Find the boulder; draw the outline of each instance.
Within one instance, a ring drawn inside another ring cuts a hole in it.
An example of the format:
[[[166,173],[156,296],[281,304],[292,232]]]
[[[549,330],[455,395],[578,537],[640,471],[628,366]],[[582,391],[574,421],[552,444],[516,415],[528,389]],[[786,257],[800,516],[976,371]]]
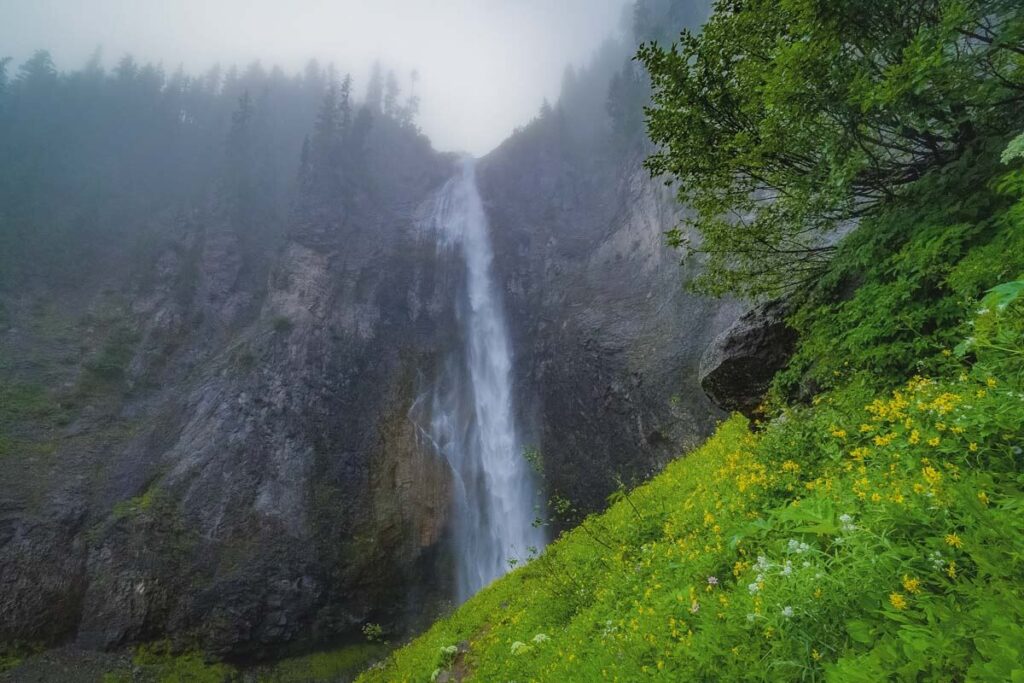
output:
[[[737,411],[749,417],[756,415],[775,374],[786,366],[795,349],[798,333],[785,322],[791,308],[784,300],[775,300],[754,307],[738,319],[712,342],[705,351],[700,363],[699,380],[705,393],[719,407],[728,411]]]

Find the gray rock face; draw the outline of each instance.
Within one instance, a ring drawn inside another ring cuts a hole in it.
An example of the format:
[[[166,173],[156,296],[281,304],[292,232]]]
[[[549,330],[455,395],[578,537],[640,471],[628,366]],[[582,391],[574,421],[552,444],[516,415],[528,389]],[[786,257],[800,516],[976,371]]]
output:
[[[786,366],[794,350],[797,338],[796,332],[784,321],[789,311],[784,302],[774,301],[757,306],[743,315],[732,325],[715,339],[703,355],[700,365],[700,382],[703,389],[715,404],[723,410],[740,412],[750,417],[755,416],[775,373]]]
[[[162,240],[144,258],[126,252],[119,264],[70,292],[0,293],[12,321],[0,333],[0,382],[40,382],[52,411],[27,403],[13,452],[0,455],[0,642],[70,642],[102,650],[162,637],[231,658],[256,658],[319,641],[356,636],[367,621],[398,632],[423,628],[451,595],[449,507],[451,479],[447,464],[422,441],[410,414],[452,348],[461,345],[454,294],[464,275],[458,256],[439,249],[417,225],[435,191],[453,173],[453,160],[433,152],[424,138],[382,122],[372,128],[358,174],[340,192],[303,195],[276,250],[254,244],[214,192],[206,205],[160,218]],[[704,300],[684,292],[676,256],[664,248],[662,233],[675,223],[680,207],[640,167],[643,149],[618,154],[581,152],[551,120],[528,128],[479,163],[478,178],[491,223],[495,260],[512,338],[517,407],[530,444],[542,449],[548,493],[569,497],[582,511],[598,509],[616,486],[648,476],[709,433],[720,414],[699,389],[700,352],[738,315],[738,305]]]
[[[700,391],[697,374],[700,355],[708,343],[740,313],[737,303],[706,300],[684,291],[686,271],[680,269],[677,255],[665,247],[663,233],[677,223],[681,210],[669,191],[640,167],[645,150],[633,148],[620,155],[606,151],[613,148],[605,141],[583,150],[572,144],[564,122],[555,117],[537,122],[513,137],[479,164],[481,189],[491,217],[497,266],[503,277],[516,354],[515,363],[524,423],[532,427],[532,442],[542,451],[548,492],[570,498],[581,512],[603,508],[607,495],[623,483],[628,485],[649,477],[671,459],[700,443],[721,415]]]
[[[356,634],[368,620],[399,630],[421,625],[449,595],[444,548],[450,479],[446,463],[419,442],[408,411],[450,343],[454,322],[451,264],[417,228],[417,211],[451,172],[451,161],[433,152],[426,139],[381,123],[369,138],[361,183],[342,196],[308,196],[301,200],[280,251],[269,259],[246,249],[246,236],[226,221],[215,197],[208,205],[169,220],[167,242],[119,288],[118,326],[132,330],[117,349],[124,366],[99,388],[70,376],[67,393],[54,392],[54,402],[75,400],[72,425],[49,424],[31,439],[54,444],[52,459],[12,454],[20,470],[7,468],[0,482],[0,641],[45,642],[72,639],[82,646],[107,649],[160,636],[198,643],[216,655],[239,658],[266,656],[292,643]],[[100,308],[110,281],[92,291],[89,306]],[[82,368],[101,351],[85,350]],[[0,343],[24,347],[8,334]]]

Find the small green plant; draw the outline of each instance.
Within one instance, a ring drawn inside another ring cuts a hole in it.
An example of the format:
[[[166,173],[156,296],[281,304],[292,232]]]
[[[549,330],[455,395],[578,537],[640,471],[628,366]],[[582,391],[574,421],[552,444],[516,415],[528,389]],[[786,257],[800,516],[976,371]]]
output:
[[[194,652],[175,653],[168,643],[158,642],[140,646],[136,651],[133,662],[148,678],[163,683],[227,683],[238,679],[238,673],[235,668],[223,663],[209,663],[200,653]]]
[[[374,642],[381,643],[386,641],[384,630],[380,624],[376,623],[367,623],[361,628],[364,635],[369,642]]]
[[[134,353],[135,346],[138,341],[138,334],[124,326],[115,329],[106,343],[97,355],[86,363],[85,368],[97,382],[110,384],[116,383],[123,379]]]
[[[161,494],[157,483],[155,481],[145,492],[140,495],[133,498],[121,501],[114,505],[112,514],[115,519],[120,519],[145,513],[151,509]]]
[[[528,446],[523,449],[523,456],[536,474],[543,475],[544,469],[543,457],[541,451],[537,448],[532,446]]]
[[[274,683],[305,683],[347,680],[387,652],[387,646],[380,643],[360,643],[345,646],[338,649],[285,659],[269,667],[258,676],[259,682]]]

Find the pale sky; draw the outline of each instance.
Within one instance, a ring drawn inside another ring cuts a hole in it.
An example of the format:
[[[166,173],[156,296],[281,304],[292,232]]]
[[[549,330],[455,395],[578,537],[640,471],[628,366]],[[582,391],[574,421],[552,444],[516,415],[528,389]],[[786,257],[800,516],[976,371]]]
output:
[[[244,65],[259,58],[267,68],[275,64],[295,73],[311,58],[335,63],[341,73],[351,72],[357,80],[357,92],[362,92],[371,63],[377,58],[397,72],[405,89],[411,69],[419,71],[418,91],[422,99],[419,123],[438,149],[485,153],[534,116],[544,98],[555,100],[565,64],[583,65],[602,40],[620,30],[625,0],[0,0],[0,56],[12,56],[16,66],[39,47],[50,50],[60,69],[79,68],[98,45],[103,48],[105,66],[109,68],[127,51],[141,61],[161,62],[169,73],[181,63],[191,73],[200,73],[215,63]]]

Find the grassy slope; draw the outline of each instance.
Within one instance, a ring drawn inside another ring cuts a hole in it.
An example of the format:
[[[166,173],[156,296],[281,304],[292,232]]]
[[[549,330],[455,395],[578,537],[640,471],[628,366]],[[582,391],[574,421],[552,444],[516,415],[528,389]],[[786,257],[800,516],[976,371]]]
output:
[[[1019,392],[994,377],[965,377],[947,384],[917,379],[893,394],[872,399],[856,387],[827,398],[813,408],[796,410],[755,436],[739,416],[726,421],[705,445],[553,545],[542,557],[491,586],[409,646],[397,652],[384,668],[363,674],[362,681],[427,681],[448,660],[441,648],[468,640],[469,652],[459,664],[478,680],[554,681],[635,680],[658,675],[667,680],[821,679],[831,674],[842,680],[883,680],[886,672],[925,673],[921,680],[947,680],[968,671],[972,679],[1011,680],[1024,675],[1024,579],[1020,449],[1024,411]]]

